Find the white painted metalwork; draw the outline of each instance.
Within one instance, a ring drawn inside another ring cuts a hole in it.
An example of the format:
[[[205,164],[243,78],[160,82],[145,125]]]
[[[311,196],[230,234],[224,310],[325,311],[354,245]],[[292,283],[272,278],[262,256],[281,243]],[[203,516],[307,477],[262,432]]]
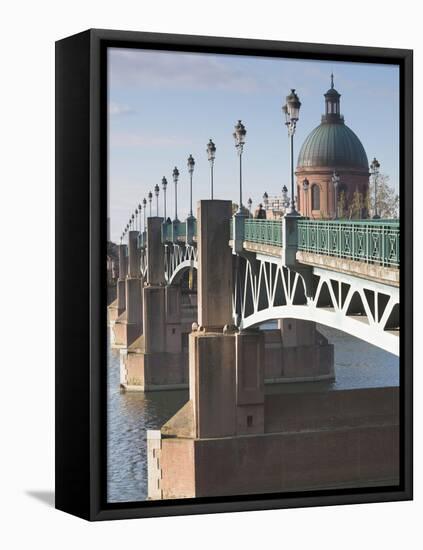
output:
[[[298,272],[283,266],[277,258],[250,257],[237,257],[237,263],[233,301],[233,313],[235,322],[242,329],[275,319],[292,318],[313,321],[348,333],[396,355],[399,355],[399,288],[321,268],[315,268]]]
[[[167,284],[171,284],[178,280],[183,271],[187,269],[197,269],[198,266],[197,262],[198,254],[196,246],[176,243],[170,243],[165,245],[165,279]]]

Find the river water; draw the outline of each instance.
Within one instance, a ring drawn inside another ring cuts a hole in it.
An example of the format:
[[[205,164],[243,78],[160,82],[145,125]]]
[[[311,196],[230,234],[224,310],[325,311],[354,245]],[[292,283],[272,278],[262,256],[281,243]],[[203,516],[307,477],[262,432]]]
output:
[[[112,350],[109,345],[108,354],[108,466],[108,502],[125,502],[145,500],[147,496],[147,474],[146,429],[158,429],[188,400],[188,391],[173,391],[142,393],[122,393],[119,387],[120,369],[119,350]],[[373,387],[399,386],[399,362],[397,357],[342,332],[319,326],[319,329],[335,347],[335,366],[336,382],[324,383],[334,390]]]

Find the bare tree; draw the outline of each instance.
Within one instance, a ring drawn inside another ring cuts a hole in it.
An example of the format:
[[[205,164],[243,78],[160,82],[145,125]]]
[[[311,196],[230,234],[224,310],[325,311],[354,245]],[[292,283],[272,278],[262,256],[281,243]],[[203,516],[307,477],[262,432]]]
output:
[[[362,218],[363,210],[363,203],[364,205],[363,197],[362,193],[359,192],[357,188],[356,189],[353,195],[352,201],[350,205],[348,215],[349,213],[349,219],[360,219]]]
[[[395,191],[394,187],[390,183],[388,175],[380,173],[377,177],[376,188],[377,214],[382,218],[386,218],[390,219],[399,217],[399,196]],[[375,191],[374,187],[375,183],[373,178],[370,178],[370,182],[369,191],[365,200],[370,216],[373,216],[375,212]]]
[[[339,193],[338,204],[338,217],[342,219],[343,218],[345,217],[346,200],[345,191],[343,190]]]

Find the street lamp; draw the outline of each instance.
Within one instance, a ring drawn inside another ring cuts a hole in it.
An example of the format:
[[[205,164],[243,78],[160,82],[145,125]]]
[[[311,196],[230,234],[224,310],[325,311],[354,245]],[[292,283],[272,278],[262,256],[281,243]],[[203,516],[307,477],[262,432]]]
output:
[[[132,214],[131,219],[132,229],[134,229],[134,221],[135,217],[134,214]]]
[[[167,181],[166,177],[163,177],[162,180],[162,187],[164,194],[164,220],[166,223],[166,197]]]
[[[268,196],[267,192],[264,192],[263,197],[263,201],[266,212],[268,208],[269,199],[268,201]]]
[[[282,108],[285,118],[285,124],[288,130],[288,135],[290,139],[290,148],[291,170],[291,203],[289,212],[285,215],[290,216],[299,216],[299,214],[295,208],[294,185],[294,151],[293,140],[296,128],[296,124],[299,118],[299,112],[301,105],[298,95],[295,93],[295,89],[291,89],[291,93],[286,98],[286,104]]]
[[[173,179],[175,186],[175,221],[178,221],[177,208],[177,185],[179,176],[179,172],[176,166],[175,167],[173,171]]]
[[[193,156],[190,154],[187,161],[188,171],[190,175],[190,215],[191,219],[193,217],[192,202],[192,181],[195,163]]]
[[[160,188],[159,188],[158,184],[156,184],[154,190],[155,195],[156,199],[156,215],[158,218],[159,214],[159,205],[158,201]]]
[[[152,199],[153,195],[151,191],[148,193],[149,209],[149,217],[152,217]]]
[[[246,128],[239,119],[238,122],[235,126],[235,130],[233,136],[235,141],[235,145],[239,158],[239,206],[237,214],[242,216],[242,157],[243,149],[245,142]]]
[[[378,160],[374,157],[374,158],[370,166],[370,170],[373,178],[374,186],[374,214],[373,219],[380,219],[380,216],[378,215],[377,208],[377,181],[379,172],[380,164]]]
[[[308,211],[308,197],[309,185],[309,181],[306,177],[303,181],[304,200],[305,210],[305,214],[307,217]]]
[[[250,214],[251,217],[252,200],[250,197],[247,202]]]
[[[135,230],[138,230],[138,208],[136,208],[135,213]]]
[[[142,208],[141,204],[138,204],[139,218],[139,230],[141,233],[141,214]]]
[[[146,209],[147,201],[145,197],[143,200],[143,208],[144,206],[143,215],[143,230],[146,231]]]
[[[208,155],[208,159],[210,164],[210,194],[212,201],[214,196],[213,191],[213,184],[214,168],[214,164],[216,148],[215,144],[213,143],[212,139],[210,139],[206,150]]]
[[[340,177],[338,173],[334,170],[332,177],[332,182],[334,187],[335,193],[334,198],[335,196],[335,219],[338,219],[338,186],[340,181]]]

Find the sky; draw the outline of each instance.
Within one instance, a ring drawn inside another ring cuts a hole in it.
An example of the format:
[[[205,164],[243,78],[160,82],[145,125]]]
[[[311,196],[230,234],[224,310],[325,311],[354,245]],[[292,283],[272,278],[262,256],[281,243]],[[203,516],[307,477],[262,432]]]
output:
[[[260,202],[265,191],[270,195],[280,195],[283,185],[290,186],[289,141],[281,109],[291,88],[295,88],[302,104],[294,142],[295,160],[305,138],[319,123],[324,110],[324,94],[330,86],[330,75],[333,71],[335,87],[341,95],[341,111],[347,124],[361,139],[370,163],[374,156],[380,161],[382,173],[389,175],[391,184],[398,190],[399,164],[399,70],[397,66],[357,63],[223,55],[108,48],[108,113],[109,121],[108,192],[111,239],[118,243],[123,229],[138,204],[158,183],[160,187],[159,215],[163,215],[162,176],[168,179],[167,214],[174,218],[174,187],[171,173],[176,165],[180,173],[178,185],[178,218],[183,221],[189,213],[189,175],[187,169],[187,157],[192,154],[196,162],[193,177],[193,205],[203,198],[210,198],[210,168],[205,147],[211,137],[217,148],[214,172],[214,198],[238,201],[239,191],[238,159],[232,135],[236,122],[241,119],[247,131],[243,157],[243,203],[251,196],[254,207]],[[153,198],[153,216],[157,212]]]

